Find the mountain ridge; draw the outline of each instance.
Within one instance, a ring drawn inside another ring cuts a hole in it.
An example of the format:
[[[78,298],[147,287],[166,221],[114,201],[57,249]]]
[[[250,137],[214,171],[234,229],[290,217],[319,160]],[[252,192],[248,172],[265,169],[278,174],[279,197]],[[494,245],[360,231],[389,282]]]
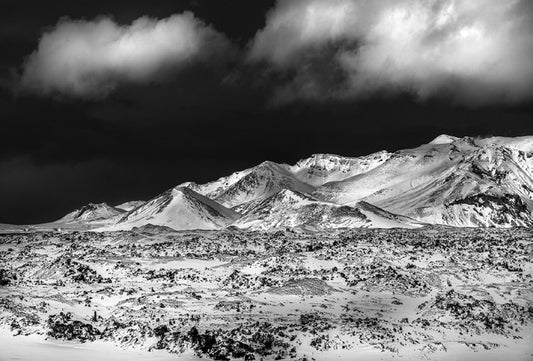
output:
[[[241,228],[264,229],[304,227],[318,229],[397,226],[412,227],[428,224],[462,227],[496,227],[533,226],[533,136],[476,138],[442,134],[431,141],[414,148],[389,152],[384,150],[360,157],[347,157],[331,154],[314,154],[291,165],[269,161],[204,184],[189,182],[183,183],[145,202],[128,202],[117,207],[101,206],[101,211],[93,217],[79,218],[70,222],[97,222],[110,223],[109,229],[120,229],[148,224],[167,226],[177,229],[217,229],[232,226]]]

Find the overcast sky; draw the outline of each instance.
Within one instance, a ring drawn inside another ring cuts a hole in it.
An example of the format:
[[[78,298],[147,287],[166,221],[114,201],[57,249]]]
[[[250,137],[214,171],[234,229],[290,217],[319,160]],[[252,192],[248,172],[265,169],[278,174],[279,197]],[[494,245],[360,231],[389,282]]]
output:
[[[44,1],[5,0],[0,15],[0,116],[2,139],[0,143],[0,223],[34,223],[54,220],[88,202],[118,203],[129,200],[147,199],[184,181],[205,182],[267,160],[290,163],[322,151],[355,157],[383,149],[395,150],[425,143],[441,133],[476,136],[499,135],[533,135],[533,2],[526,0],[384,0],[179,1]]]

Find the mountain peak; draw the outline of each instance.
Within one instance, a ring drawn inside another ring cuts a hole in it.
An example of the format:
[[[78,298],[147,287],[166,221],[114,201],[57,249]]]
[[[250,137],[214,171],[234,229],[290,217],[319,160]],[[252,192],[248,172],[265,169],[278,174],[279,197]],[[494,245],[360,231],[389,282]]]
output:
[[[111,206],[106,203],[90,203],[66,215],[57,222],[90,222],[101,221],[109,219],[124,213],[124,210],[116,208]]]
[[[230,224],[238,218],[240,214],[229,209],[189,188],[182,186],[177,186],[166,191],[146,202],[142,205],[124,215],[116,225],[106,228],[106,230],[120,230],[143,226],[149,223],[158,226],[164,226],[179,230],[202,229],[217,229],[222,228]]]
[[[314,154],[310,157],[299,161],[293,166],[290,167],[290,171],[301,181],[316,187],[318,187],[330,182],[336,182],[368,171],[381,165],[391,157],[391,153],[384,151],[380,151],[369,155],[356,157],[347,157],[331,154]]]
[[[453,136],[445,134],[441,134],[431,141],[429,144],[438,145],[445,144],[449,144],[455,142],[455,141],[460,139],[460,138]]]

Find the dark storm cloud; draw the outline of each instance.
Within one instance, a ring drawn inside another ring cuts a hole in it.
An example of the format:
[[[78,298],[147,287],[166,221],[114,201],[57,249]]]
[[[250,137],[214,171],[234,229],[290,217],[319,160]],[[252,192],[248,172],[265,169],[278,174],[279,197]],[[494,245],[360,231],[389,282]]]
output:
[[[349,99],[367,97],[376,93],[413,92],[420,100],[442,95],[462,104],[514,103],[530,99],[533,94],[533,8],[529,0],[381,0],[375,1],[353,0],[279,0],[275,8],[268,14],[266,26],[258,32],[251,45],[249,57],[252,61],[265,61],[278,71],[292,72],[291,80],[281,86],[277,94],[277,101],[286,102],[298,98],[325,99],[332,98]]]
[[[164,80],[170,72],[180,69],[187,65],[200,61],[208,61],[215,56],[219,61],[231,52],[231,45],[225,37],[199,20],[189,11],[162,19],[144,17],[139,18],[128,25],[119,25],[108,17],[100,17],[92,21],[62,18],[57,25],[43,34],[36,49],[24,63],[19,85],[24,90],[47,95],[57,94],[76,97],[103,98],[113,91],[122,83],[135,83],[140,84]]]

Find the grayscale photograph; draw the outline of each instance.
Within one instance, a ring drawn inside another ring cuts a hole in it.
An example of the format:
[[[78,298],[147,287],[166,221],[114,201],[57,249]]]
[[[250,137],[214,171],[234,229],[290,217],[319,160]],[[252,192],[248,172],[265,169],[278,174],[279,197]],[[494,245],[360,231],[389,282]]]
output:
[[[0,361],[293,361],[533,361],[533,0],[39,0],[0,0]]]

